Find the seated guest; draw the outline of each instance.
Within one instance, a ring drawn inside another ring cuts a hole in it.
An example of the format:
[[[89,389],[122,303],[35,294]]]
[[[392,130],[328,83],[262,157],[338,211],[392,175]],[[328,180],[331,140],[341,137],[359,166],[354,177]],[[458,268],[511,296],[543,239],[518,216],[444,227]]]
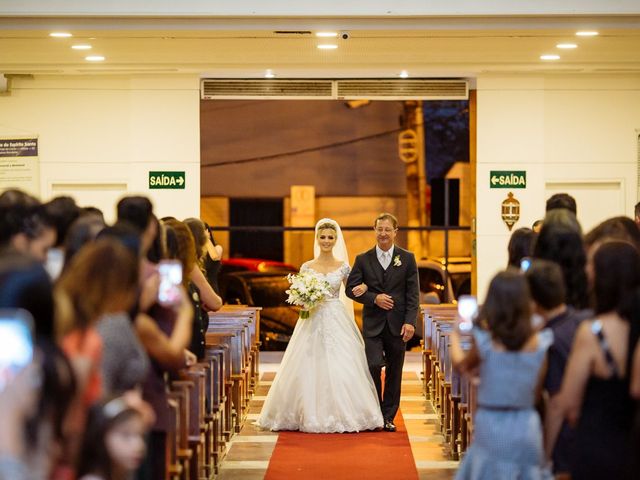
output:
[[[473,340],[471,351],[463,351],[458,330],[454,330],[451,337],[451,358],[453,366],[466,373],[478,367],[480,380],[477,395],[477,410],[474,421],[474,439],[457,472],[456,479],[488,480],[524,478],[545,478],[545,467],[540,419],[534,407],[536,399],[535,395],[540,379],[540,372],[553,337],[549,330],[535,331],[531,324],[531,300],[527,283],[523,275],[512,269],[498,273],[491,281],[486,299],[472,330]]]
[[[570,468],[572,479],[613,478],[625,478],[626,470],[630,457],[629,439],[633,415],[633,403],[630,397],[629,367],[638,336],[637,329],[631,327],[627,314],[620,311],[633,292],[640,286],[640,254],[633,246],[625,242],[611,241],[598,246],[587,268],[592,272],[595,319],[581,322],[577,330],[562,384],[559,413],[575,428],[575,439]],[[557,435],[557,430],[548,432],[549,447]],[[549,424],[558,427],[562,423],[552,419]]]
[[[554,339],[547,354],[547,368],[543,384],[548,397],[545,412],[559,411],[559,394],[567,361],[576,330],[580,322],[592,314],[590,310],[578,311],[565,303],[566,291],[560,267],[555,263],[544,260],[534,259],[525,275],[528,282],[534,304],[534,314],[541,317],[541,327],[548,328],[554,333]],[[550,448],[546,452],[548,457],[553,459],[553,471],[557,474],[569,474],[569,459],[573,438],[573,434],[566,421],[562,426],[561,430],[552,452]],[[551,419],[562,419],[557,415],[545,415],[545,433],[553,430],[548,423]],[[549,448],[549,441],[545,445]]]

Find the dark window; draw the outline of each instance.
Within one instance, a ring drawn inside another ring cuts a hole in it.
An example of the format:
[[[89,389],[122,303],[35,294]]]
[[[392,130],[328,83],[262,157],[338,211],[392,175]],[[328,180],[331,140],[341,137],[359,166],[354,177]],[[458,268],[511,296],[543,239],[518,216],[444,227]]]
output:
[[[283,232],[242,231],[231,231],[230,235],[230,257],[258,258],[279,261],[283,261]],[[283,199],[230,199],[230,226],[272,226],[283,227]]]

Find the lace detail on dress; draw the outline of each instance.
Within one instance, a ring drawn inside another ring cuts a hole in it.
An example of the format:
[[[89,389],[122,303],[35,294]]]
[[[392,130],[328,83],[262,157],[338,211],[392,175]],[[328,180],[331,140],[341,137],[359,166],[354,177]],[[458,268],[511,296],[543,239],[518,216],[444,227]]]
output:
[[[266,418],[261,418],[259,424],[261,428],[268,429],[273,431],[294,430],[304,432],[316,433],[320,432],[325,433],[333,433],[356,432],[370,430],[374,430],[381,427],[380,421],[381,415],[377,413],[368,415],[364,414],[360,414],[348,419],[339,418],[331,414],[325,418],[320,418],[316,416],[307,416],[294,413],[290,413],[284,414],[282,413],[275,418],[270,416]]]
[[[333,298],[331,299],[339,298],[340,288],[343,282],[348,276],[351,270],[348,264],[344,263],[339,267],[332,271],[327,273],[323,273],[316,270],[312,267],[310,265],[312,261],[307,261],[301,266],[300,271],[310,271],[319,277],[329,282],[332,293],[328,298]]]

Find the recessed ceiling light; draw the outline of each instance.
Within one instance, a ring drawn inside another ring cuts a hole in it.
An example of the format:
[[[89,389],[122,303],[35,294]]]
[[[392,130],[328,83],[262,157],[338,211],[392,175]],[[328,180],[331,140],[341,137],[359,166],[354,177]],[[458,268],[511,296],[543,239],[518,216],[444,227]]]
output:
[[[399,75],[402,78],[408,78],[409,76],[408,72],[406,70],[402,70]]]
[[[599,35],[599,32],[595,31],[578,31],[576,34],[577,36],[590,37]]]
[[[90,45],[82,44],[80,45],[73,45],[71,48],[75,50],[89,50],[93,47]]]
[[[333,44],[321,44],[317,45],[318,50],[319,49],[327,49],[325,50],[337,49],[338,47],[337,45]]]
[[[271,69],[267,69],[265,72],[264,77],[267,78],[275,78],[275,75]]]
[[[572,43],[561,43],[556,45],[556,47],[560,49],[576,49],[577,47],[577,45]]]
[[[559,60],[560,58],[560,56],[555,54],[544,54],[546,55],[541,55],[540,58],[542,60]]]
[[[324,32],[317,32],[316,35],[317,37],[326,38],[334,38],[338,36],[337,32],[332,32],[326,31]]]
[[[93,55],[85,57],[85,60],[93,62],[97,62],[104,61],[105,59],[105,57],[100,55]]]
[[[67,32],[53,32],[49,34],[51,37],[60,38],[67,38],[72,37],[72,34]]]

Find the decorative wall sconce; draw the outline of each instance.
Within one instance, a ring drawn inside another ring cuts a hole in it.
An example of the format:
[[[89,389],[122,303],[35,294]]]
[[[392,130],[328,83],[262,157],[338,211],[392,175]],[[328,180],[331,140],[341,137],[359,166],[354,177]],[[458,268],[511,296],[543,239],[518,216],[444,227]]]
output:
[[[507,198],[502,202],[501,207],[501,215],[502,219],[507,226],[510,232],[514,224],[519,220],[520,216],[520,202],[514,197],[513,193],[509,192]]]

